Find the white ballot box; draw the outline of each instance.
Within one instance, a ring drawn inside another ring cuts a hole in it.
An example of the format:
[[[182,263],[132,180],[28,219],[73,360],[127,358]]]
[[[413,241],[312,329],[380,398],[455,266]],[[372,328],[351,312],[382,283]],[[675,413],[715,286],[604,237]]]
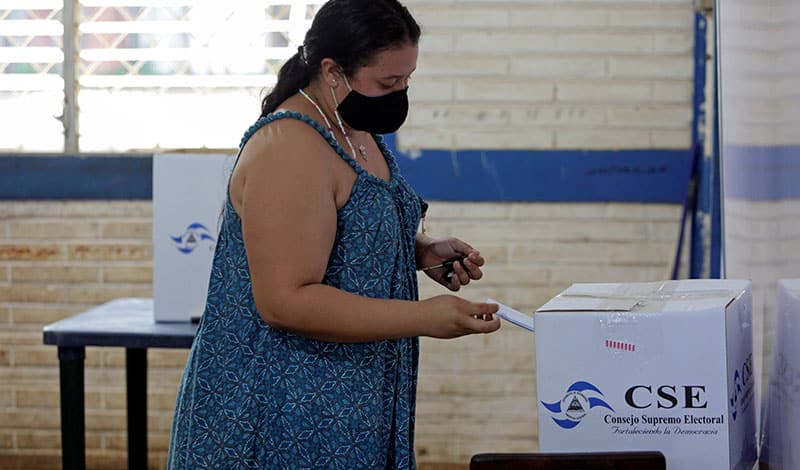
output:
[[[664,453],[669,470],[751,469],[757,458],[752,350],[752,303],[750,282],[727,280],[690,280],[653,283],[607,284],[574,284],[535,312],[536,373],[540,450],[544,452],[582,452],[652,450]]]
[[[769,371],[761,453],[761,462],[768,464],[770,470],[795,470],[800,468],[800,392],[800,329],[800,279],[778,280],[777,286],[778,296],[772,359]]]
[[[171,153],[153,155],[153,281],[154,321],[188,321],[201,315],[205,307],[210,271],[225,199],[228,179],[235,156],[222,154],[195,154]]]

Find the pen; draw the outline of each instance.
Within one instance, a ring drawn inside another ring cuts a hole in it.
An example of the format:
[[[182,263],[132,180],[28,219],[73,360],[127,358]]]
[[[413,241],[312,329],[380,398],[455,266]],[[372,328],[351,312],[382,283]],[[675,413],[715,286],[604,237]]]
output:
[[[447,267],[446,268],[452,269],[454,262],[459,261],[465,269],[464,261],[469,255],[460,255],[446,260],[440,264],[435,265],[422,268],[421,271],[428,271],[434,269]]]

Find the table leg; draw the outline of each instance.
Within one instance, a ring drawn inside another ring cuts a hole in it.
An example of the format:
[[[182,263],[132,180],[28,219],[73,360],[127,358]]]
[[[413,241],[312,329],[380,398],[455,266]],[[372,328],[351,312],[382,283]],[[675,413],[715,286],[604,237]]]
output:
[[[85,437],[85,406],[84,383],[84,369],[85,347],[59,347],[58,351],[60,374],[61,437],[62,449],[62,467],[66,470],[82,470],[86,468]]]
[[[126,348],[126,381],[127,403],[128,451],[128,468],[132,470],[147,469],[147,349],[137,348]]]

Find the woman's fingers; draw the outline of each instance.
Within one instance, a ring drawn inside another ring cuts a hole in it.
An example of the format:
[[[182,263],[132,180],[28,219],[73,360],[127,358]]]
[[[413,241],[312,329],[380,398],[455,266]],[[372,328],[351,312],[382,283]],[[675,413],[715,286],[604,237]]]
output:
[[[470,275],[462,263],[457,261],[453,263],[453,271],[454,273],[453,278],[457,277],[461,285],[465,285],[469,284],[470,280]]]
[[[500,306],[493,304],[481,303],[479,304],[473,304],[477,307],[476,312],[467,319],[468,324],[468,328],[476,332],[483,333],[487,333],[495,331],[500,328],[500,319],[494,315]]]
[[[483,258],[478,255],[474,257],[471,255],[465,259],[463,263],[469,278],[476,280],[482,279],[483,274],[480,268],[484,263]]]

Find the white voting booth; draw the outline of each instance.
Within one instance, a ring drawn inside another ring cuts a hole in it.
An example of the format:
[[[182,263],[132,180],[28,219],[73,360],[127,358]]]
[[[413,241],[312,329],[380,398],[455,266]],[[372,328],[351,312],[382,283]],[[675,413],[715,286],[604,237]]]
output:
[[[226,194],[228,178],[235,159],[235,155],[195,153],[168,153],[154,155],[153,164],[153,286],[154,320],[161,322],[186,322],[200,317],[205,307],[209,276]]]
[[[574,284],[538,309],[533,318],[501,304],[497,315],[507,321],[535,333],[536,391],[540,451],[572,453],[591,452],[660,451],[666,456],[667,470],[749,470],[756,464],[757,450],[755,381],[753,356],[752,297],[750,281],[707,279],[645,283]],[[778,424],[783,432],[787,424]]]
[[[766,395],[761,454],[761,462],[767,464],[770,470],[792,470],[800,468],[800,279],[784,279],[777,282],[778,299],[775,326],[774,347],[771,364],[769,364],[769,382]]]
[[[751,287],[748,281],[718,280],[689,280],[657,283],[599,284],[575,284],[540,308],[535,315],[535,342],[540,451],[546,452],[574,452],[656,450],[665,454],[669,470],[723,470],[751,468],[756,460],[756,442],[754,382],[752,359]]]

